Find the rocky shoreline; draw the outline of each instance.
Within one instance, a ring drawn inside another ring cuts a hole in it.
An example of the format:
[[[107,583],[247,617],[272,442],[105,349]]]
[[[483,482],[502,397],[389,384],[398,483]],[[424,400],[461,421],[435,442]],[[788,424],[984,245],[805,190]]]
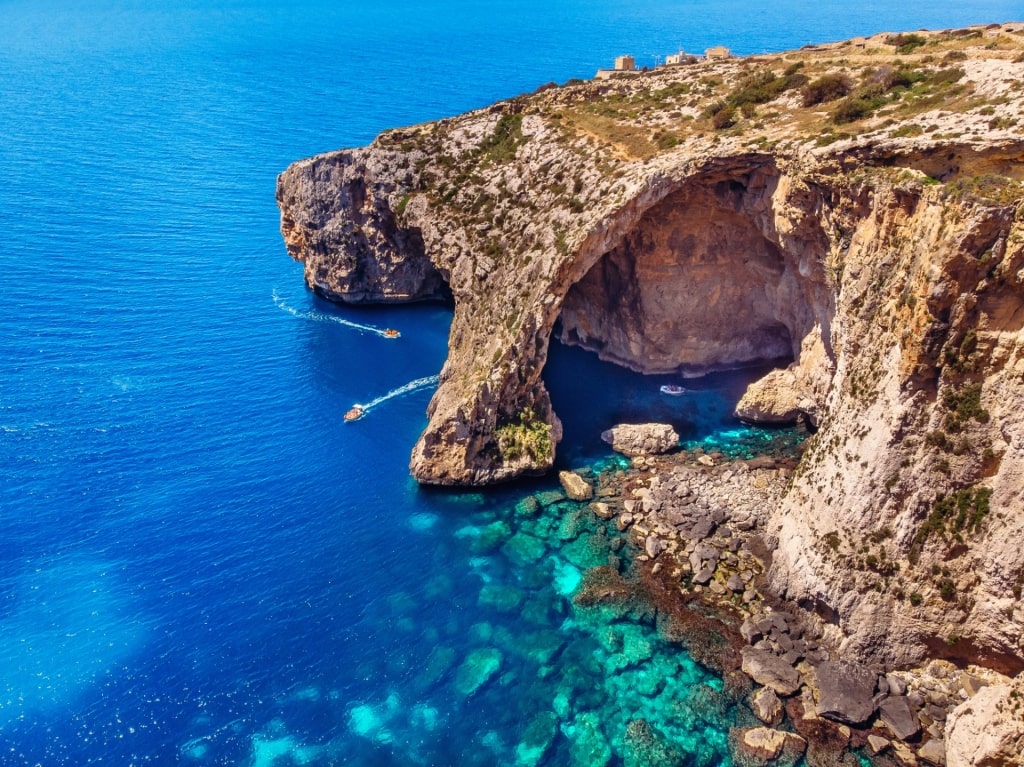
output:
[[[846,763],[842,757],[853,749],[870,753],[877,764],[920,765],[970,764],[956,755],[976,756],[977,748],[947,742],[951,723],[971,718],[971,703],[985,688],[1008,689],[1014,680],[976,665],[962,669],[940,658],[914,668],[895,670],[875,664],[867,665],[840,652],[841,631],[814,613],[772,596],[765,578],[773,549],[768,512],[785,496],[797,462],[792,458],[761,457],[751,460],[732,460],[699,450],[662,455],[634,455],[628,469],[599,475],[596,489],[576,473],[563,472],[560,478],[568,496],[579,501],[596,494],[589,508],[600,518],[612,521],[634,546],[643,594],[658,607],[661,634],[683,644],[697,660],[724,674],[727,690],[747,704],[760,723],[732,730],[729,746],[737,765],[789,765],[804,757],[810,765]],[[957,731],[960,741],[969,738],[962,725]]]

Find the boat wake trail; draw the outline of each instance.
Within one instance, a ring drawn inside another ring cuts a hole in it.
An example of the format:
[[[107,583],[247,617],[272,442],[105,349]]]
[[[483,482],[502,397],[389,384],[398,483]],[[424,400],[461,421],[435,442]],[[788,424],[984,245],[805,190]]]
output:
[[[280,309],[298,318],[321,322],[330,322],[342,325],[364,333],[369,333],[390,339],[399,336],[396,331],[358,323],[350,321],[338,316],[326,314],[314,310],[306,311],[301,311],[291,306],[277,294],[276,288],[271,293],[275,304]]]
[[[427,377],[419,378],[390,391],[386,394],[376,398],[365,404],[357,405],[362,410],[364,414],[389,400],[432,386],[437,385],[439,381],[439,374]]]

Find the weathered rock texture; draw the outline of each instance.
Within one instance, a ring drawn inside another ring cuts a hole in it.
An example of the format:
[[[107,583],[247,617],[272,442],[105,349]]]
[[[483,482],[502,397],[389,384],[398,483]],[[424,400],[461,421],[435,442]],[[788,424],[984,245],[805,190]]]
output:
[[[659,454],[667,452],[678,447],[679,435],[670,424],[622,424],[601,433],[602,440],[611,445],[614,450],[629,456],[635,456]]]
[[[789,367],[753,388],[740,411],[747,417],[782,421],[803,412],[819,427],[783,499],[768,514],[771,589],[817,613],[846,656],[897,668],[934,656],[975,660],[1013,674],[1024,668],[1024,546],[1024,337],[1024,145],[1019,124],[1024,114],[1024,37],[1019,24],[923,35],[921,46],[885,36],[756,59],[710,62],[637,77],[551,89],[448,120],[382,134],[370,147],[321,155],[292,165],[277,180],[282,229],[290,254],[304,262],[308,284],[327,297],[354,302],[447,298],[455,302],[448,357],[410,464],[415,478],[430,485],[485,484],[549,469],[562,431],[541,376],[552,333],[638,371],[694,373],[781,358]],[[815,104],[806,90],[827,74],[846,75],[854,92],[841,102]]]
[[[1010,683],[986,687],[954,710],[947,723],[947,738],[946,761],[947,767],[981,767],[991,765],[1024,765],[1024,694],[1024,675],[1019,675]]]

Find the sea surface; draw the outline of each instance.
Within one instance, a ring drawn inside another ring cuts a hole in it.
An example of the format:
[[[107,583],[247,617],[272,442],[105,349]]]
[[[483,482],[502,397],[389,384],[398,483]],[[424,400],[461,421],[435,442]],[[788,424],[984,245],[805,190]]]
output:
[[[439,304],[354,310],[331,306],[310,295],[280,242],[274,178],[291,160],[367,141],[382,129],[450,115],[556,81],[585,76],[630,51],[642,66],[667,53],[723,44],[744,55],[888,30],[946,27],[1024,17],[1020,0],[865,2],[602,0],[335,0],[0,0],[0,765],[88,765],[619,765],[653,742],[704,767],[727,763],[726,729],[744,715],[723,698],[721,680],[657,637],[643,608],[611,614],[582,610],[571,602],[589,565],[630,557],[589,515],[558,498],[551,480],[481,493],[423,492],[407,476],[408,457],[444,358],[451,310]],[[602,364],[586,352],[554,346],[546,376],[566,428],[562,466],[615,468],[597,433],[618,420],[650,417],[675,422],[688,442],[754,454],[779,435],[741,428],[728,414],[749,373],[701,379],[680,399],[657,394],[660,382]],[[355,402],[370,406],[363,420],[345,425],[340,417]],[[379,334],[386,326],[401,329],[397,341]]]

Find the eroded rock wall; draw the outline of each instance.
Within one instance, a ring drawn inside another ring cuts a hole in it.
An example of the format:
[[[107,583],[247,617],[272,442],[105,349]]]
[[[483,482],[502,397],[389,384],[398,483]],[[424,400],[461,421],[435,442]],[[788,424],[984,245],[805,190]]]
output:
[[[618,245],[607,253],[566,295],[561,312],[561,340],[593,349],[603,358],[646,373],[689,372],[701,374],[715,368],[732,368],[757,361],[798,358],[802,339],[817,326],[829,327],[833,305],[820,258],[829,241],[819,222],[789,200],[790,178],[781,178],[773,165],[750,158],[750,167],[725,174],[697,175],[649,209]],[[792,232],[799,229],[801,248],[791,248]],[[788,236],[778,230],[783,220]]]

